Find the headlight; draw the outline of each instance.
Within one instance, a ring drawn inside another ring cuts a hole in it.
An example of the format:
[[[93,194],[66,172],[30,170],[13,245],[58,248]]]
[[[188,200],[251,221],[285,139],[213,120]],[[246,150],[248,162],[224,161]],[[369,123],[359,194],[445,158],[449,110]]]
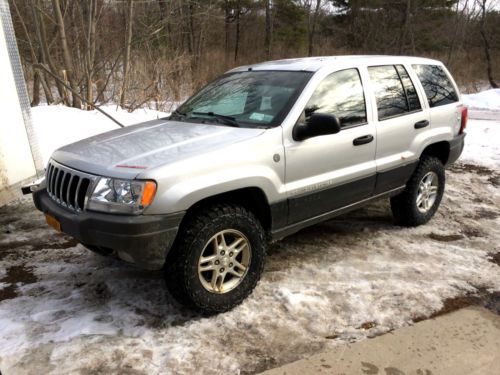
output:
[[[156,183],[152,181],[126,180],[101,177],[96,185],[92,194],[87,204],[87,210],[101,211],[113,213],[118,213],[139,214],[148,206],[152,203],[156,190]]]

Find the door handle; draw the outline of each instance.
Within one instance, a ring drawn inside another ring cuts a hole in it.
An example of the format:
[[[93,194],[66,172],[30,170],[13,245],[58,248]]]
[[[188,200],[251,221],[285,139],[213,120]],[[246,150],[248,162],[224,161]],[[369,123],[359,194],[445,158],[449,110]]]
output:
[[[354,139],[353,141],[353,145],[356,146],[366,144],[372,142],[374,138],[372,135],[366,135]]]
[[[429,125],[429,121],[427,120],[421,120],[423,121],[419,121],[414,124],[414,128],[416,129],[420,129],[425,127]]]

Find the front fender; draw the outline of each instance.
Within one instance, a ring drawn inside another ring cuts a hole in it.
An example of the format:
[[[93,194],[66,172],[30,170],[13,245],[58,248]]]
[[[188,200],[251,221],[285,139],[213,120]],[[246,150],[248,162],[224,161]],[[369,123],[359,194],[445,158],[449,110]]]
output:
[[[281,182],[279,176],[270,168],[263,166],[253,166],[249,167],[226,169],[205,175],[197,176],[181,181],[165,190],[162,195],[155,198],[156,205],[151,206],[146,213],[151,214],[185,211],[201,200],[224,193],[240,189],[253,187],[258,188],[263,191],[269,204],[280,200],[280,190]]]

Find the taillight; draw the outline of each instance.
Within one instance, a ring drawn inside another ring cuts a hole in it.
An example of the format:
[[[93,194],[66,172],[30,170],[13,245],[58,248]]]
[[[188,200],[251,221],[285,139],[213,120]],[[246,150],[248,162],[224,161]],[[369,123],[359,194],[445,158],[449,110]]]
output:
[[[461,124],[459,132],[459,134],[462,134],[464,131],[466,127],[468,119],[468,109],[465,105],[462,109],[461,118]]]

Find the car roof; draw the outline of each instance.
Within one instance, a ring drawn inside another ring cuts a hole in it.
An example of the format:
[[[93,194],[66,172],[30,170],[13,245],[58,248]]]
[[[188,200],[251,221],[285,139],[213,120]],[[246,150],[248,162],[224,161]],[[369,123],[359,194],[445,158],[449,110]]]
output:
[[[255,64],[237,67],[228,72],[235,72],[251,70],[272,70],[295,71],[306,71],[315,72],[325,67],[330,67],[334,64],[343,67],[349,65],[355,66],[362,65],[379,65],[405,63],[410,63],[433,64],[442,65],[441,61],[421,57],[403,56],[375,55],[344,55],[340,56],[329,56],[315,57],[297,58],[269,61]]]

